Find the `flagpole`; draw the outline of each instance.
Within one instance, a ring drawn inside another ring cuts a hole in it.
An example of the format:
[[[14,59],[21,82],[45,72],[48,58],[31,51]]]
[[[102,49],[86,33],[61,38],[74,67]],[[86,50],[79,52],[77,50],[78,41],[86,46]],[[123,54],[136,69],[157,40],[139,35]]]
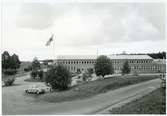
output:
[[[55,63],[55,39],[53,35],[53,63]]]
[[[98,47],[97,49],[97,59],[98,57]]]

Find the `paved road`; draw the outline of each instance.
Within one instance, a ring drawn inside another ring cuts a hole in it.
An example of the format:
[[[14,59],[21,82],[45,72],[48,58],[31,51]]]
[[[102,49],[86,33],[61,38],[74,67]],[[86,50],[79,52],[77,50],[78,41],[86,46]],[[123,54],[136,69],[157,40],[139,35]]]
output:
[[[20,78],[16,79],[16,84],[22,84],[17,86],[9,87],[3,87],[2,92],[2,99],[3,97],[2,106],[3,104],[2,109],[3,114],[11,114],[15,115],[22,114],[22,115],[39,114],[37,115],[43,114],[47,115],[52,114],[93,114],[97,113],[102,110],[103,110],[112,105],[115,104],[119,103],[119,102],[135,96],[140,94],[141,95],[148,93],[152,91],[160,86],[160,79],[156,79],[138,84],[129,86],[115,90],[107,92],[107,93],[97,95],[88,99],[72,101],[60,103],[50,103],[42,101],[37,101],[32,97],[28,97],[24,94],[24,90],[22,90],[32,83],[22,81],[26,78],[29,78],[29,76],[25,76]]]

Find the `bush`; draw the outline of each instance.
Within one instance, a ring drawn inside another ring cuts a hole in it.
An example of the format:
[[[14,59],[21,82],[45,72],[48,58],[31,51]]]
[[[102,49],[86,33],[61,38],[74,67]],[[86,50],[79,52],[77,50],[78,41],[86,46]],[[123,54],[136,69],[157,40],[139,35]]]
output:
[[[30,74],[32,78],[38,77],[37,76],[37,71],[32,71],[31,74]]]
[[[33,70],[32,69],[30,66],[26,68],[24,68],[25,73],[26,72]]]
[[[84,72],[82,76],[83,76],[83,81],[87,81],[88,79],[89,77],[90,79],[90,76],[88,72]]]
[[[42,73],[45,73],[41,70],[37,71],[32,71],[31,74],[30,74],[33,79],[36,79],[36,77],[40,77],[37,79],[40,80],[38,79],[43,80],[44,74]]]
[[[27,72],[30,70],[28,68],[24,68],[24,71]]]
[[[57,65],[59,66],[53,67],[47,72],[46,76],[45,81],[48,85],[48,83],[51,85],[52,89],[64,90],[68,88],[71,83],[71,78],[70,73],[66,68],[61,65]]]
[[[4,74],[7,75],[13,75],[17,73],[17,71],[12,69],[4,71]]]
[[[87,70],[90,75],[94,73],[94,72],[93,68],[88,68],[88,70]]]
[[[4,82],[5,86],[10,86],[14,83],[15,79],[13,78],[8,78],[10,79],[6,79]]]
[[[92,77],[93,71],[94,70],[90,68],[90,69],[87,70],[89,71],[85,71],[82,76],[83,76],[83,81],[87,81],[91,79]]]
[[[37,72],[37,74],[40,78],[40,80],[43,80],[43,75],[44,75],[42,70],[41,70]]]

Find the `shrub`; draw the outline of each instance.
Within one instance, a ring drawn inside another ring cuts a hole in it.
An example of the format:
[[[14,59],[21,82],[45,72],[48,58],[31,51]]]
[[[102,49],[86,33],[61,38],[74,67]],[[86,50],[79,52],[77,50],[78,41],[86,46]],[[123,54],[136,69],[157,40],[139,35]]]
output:
[[[6,79],[4,82],[5,86],[10,86],[14,83],[15,79],[13,78],[8,78],[10,79]]]
[[[31,74],[30,74],[32,78],[38,77],[37,76],[37,71],[32,71]]]
[[[25,68],[24,69],[25,72],[31,71],[32,69],[30,65],[29,67]]]
[[[43,80],[43,75],[44,75],[42,70],[41,70],[37,72],[37,74],[40,78],[40,80]]]
[[[5,70],[4,73],[6,75],[13,75],[17,73],[17,71],[12,69],[8,69],[10,70]]]
[[[93,68],[88,68],[88,70],[87,70],[90,75],[94,73],[94,72]]]
[[[91,79],[92,78],[93,70],[94,69],[89,68],[88,70],[84,72],[82,76],[83,76],[83,81],[87,81]]]
[[[57,65],[59,66],[52,67],[47,73],[46,76],[45,81],[48,85],[48,83],[51,85],[52,89],[56,89],[63,90],[67,89],[71,83],[71,78],[70,73],[66,68],[61,65]]]
[[[83,81],[87,81],[88,79],[89,77],[90,79],[90,76],[88,72],[86,72],[88,71],[84,72],[82,76],[83,76]]]
[[[24,68],[24,71],[27,72],[30,70],[28,68]]]

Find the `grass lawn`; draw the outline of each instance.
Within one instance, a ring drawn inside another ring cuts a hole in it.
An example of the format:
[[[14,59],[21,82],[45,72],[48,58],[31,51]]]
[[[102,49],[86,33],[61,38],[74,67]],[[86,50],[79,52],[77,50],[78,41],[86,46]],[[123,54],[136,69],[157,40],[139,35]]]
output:
[[[24,76],[28,74],[29,73],[18,73],[14,75],[2,75],[2,81],[3,81],[10,78],[16,78]]]
[[[29,82],[43,82],[43,81],[39,79],[27,78],[29,79],[25,79],[24,81]]]
[[[126,104],[119,108],[113,108],[111,112],[111,114],[165,114],[166,112],[166,90],[162,88],[158,88],[160,89],[157,89],[149,94],[143,97],[131,102]]]
[[[102,93],[125,86],[134,84],[139,83],[145,81],[151,80],[152,79],[159,78],[159,76],[132,76],[124,77],[120,76],[122,77],[116,77],[108,78],[100,80],[93,81],[91,82],[86,82],[80,85],[73,87],[68,90],[64,91],[49,93],[47,93],[38,97],[40,99],[38,100],[43,100],[49,102],[61,102],[74,100],[81,99],[89,97]]]

